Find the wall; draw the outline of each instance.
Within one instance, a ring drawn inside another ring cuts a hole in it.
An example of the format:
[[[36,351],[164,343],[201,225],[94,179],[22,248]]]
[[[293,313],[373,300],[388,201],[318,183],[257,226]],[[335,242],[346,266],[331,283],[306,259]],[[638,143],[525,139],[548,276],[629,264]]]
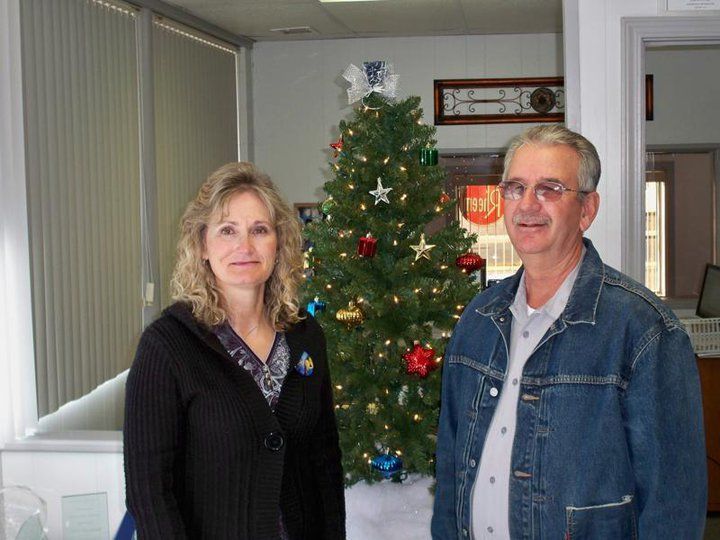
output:
[[[416,95],[421,96],[426,122],[433,122],[433,79],[550,76],[562,75],[562,36],[557,34],[387,38],[256,43],[253,49],[254,149],[256,163],[273,177],[291,202],[308,202],[324,199],[321,187],[327,177],[331,154],[328,144],[338,137],[337,123],[351,114],[346,95],[348,84],[340,75],[350,63],[361,65],[363,61],[382,59],[391,62],[399,75],[401,97]],[[528,124],[496,124],[468,126],[438,126],[437,138],[439,149],[496,148],[504,146],[513,135],[525,128]]]
[[[674,260],[676,269],[672,286],[675,297],[699,296],[706,263],[712,262],[713,234],[713,156],[709,153],[700,154],[679,154],[674,156],[673,214],[675,219],[668,233],[674,235],[674,252],[669,254]]]
[[[720,95],[720,45],[688,48],[674,48],[648,49],[645,58],[645,72],[653,74],[654,80],[654,120],[646,124],[646,145],[720,143],[720,109],[717,105],[717,100]]]

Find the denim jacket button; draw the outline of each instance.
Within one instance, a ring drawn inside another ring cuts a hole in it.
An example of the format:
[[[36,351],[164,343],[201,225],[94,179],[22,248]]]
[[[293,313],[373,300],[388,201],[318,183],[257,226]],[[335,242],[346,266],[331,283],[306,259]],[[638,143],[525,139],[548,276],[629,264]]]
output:
[[[462,533],[464,537],[468,537],[469,535],[468,529],[467,528],[463,528],[462,531]]]
[[[475,459],[470,459],[469,464],[471,468],[475,468],[477,463]]]
[[[497,397],[499,393],[498,389],[495,387],[493,387],[489,390],[490,396],[495,397]]]

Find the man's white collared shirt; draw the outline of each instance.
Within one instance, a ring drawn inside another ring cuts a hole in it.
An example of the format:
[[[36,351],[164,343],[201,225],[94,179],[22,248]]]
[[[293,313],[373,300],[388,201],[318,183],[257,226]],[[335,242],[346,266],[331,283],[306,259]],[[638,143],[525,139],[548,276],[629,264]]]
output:
[[[583,256],[550,300],[536,310],[528,306],[526,300],[525,273],[521,277],[516,296],[510,308],[513,315],[507,368],[502,391],[497,395],[498,403],[487,433],[472,493],[472,515],[471,528],[475,540],[486,540],[509,539],[509,488],[512,451],[516,427],[517,411],[522,375],[525,364],[549,328],[564,310],[578,274],[585,250]],[[474,466],[471,458],[470,467]]]

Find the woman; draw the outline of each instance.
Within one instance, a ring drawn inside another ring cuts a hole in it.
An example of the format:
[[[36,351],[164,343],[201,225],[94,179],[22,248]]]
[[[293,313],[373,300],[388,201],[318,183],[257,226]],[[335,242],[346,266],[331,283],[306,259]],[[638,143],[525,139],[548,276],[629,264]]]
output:
[[[140,538],[243,539],[298,539],[345,538],[345,516],[342,472],[324,337],[318,324],[310,317],[299,312],[296,294],[302,267],[300,223],[267,176],[248,163],[231,163],[220,168],[206,180],[182,218],[178,258],[172,281],[175,302],[143,334],[127,381],[124,437],[127,504],[136,521]]]

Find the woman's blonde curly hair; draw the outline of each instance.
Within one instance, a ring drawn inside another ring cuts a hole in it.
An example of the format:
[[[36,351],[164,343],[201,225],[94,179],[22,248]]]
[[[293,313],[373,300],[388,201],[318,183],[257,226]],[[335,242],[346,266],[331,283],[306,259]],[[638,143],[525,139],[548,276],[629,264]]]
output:
[[[265,286],[264,303],[267,316],[277,330],[285,330],[300,320],[297,292],[302,276],[302,241],[300,223],[293,210],[283,199],[275,186],[267,175],[259,171],[251,162],[237,162],[224,165],[210,175],[203,184],[194,200],[189,203],[181,220],[176,263],[171,282],[173,300],[189,303],[195,318],[206,326],[214,326],[225,322],[228,318],[222,293],[217,286],[215,277],[209,265],[203,259],[206,232],[208,224],[218,211],[225,212],[230,199],[236,194],[250,191],[256,194],[266,205],[277,234],[277,263]]]

